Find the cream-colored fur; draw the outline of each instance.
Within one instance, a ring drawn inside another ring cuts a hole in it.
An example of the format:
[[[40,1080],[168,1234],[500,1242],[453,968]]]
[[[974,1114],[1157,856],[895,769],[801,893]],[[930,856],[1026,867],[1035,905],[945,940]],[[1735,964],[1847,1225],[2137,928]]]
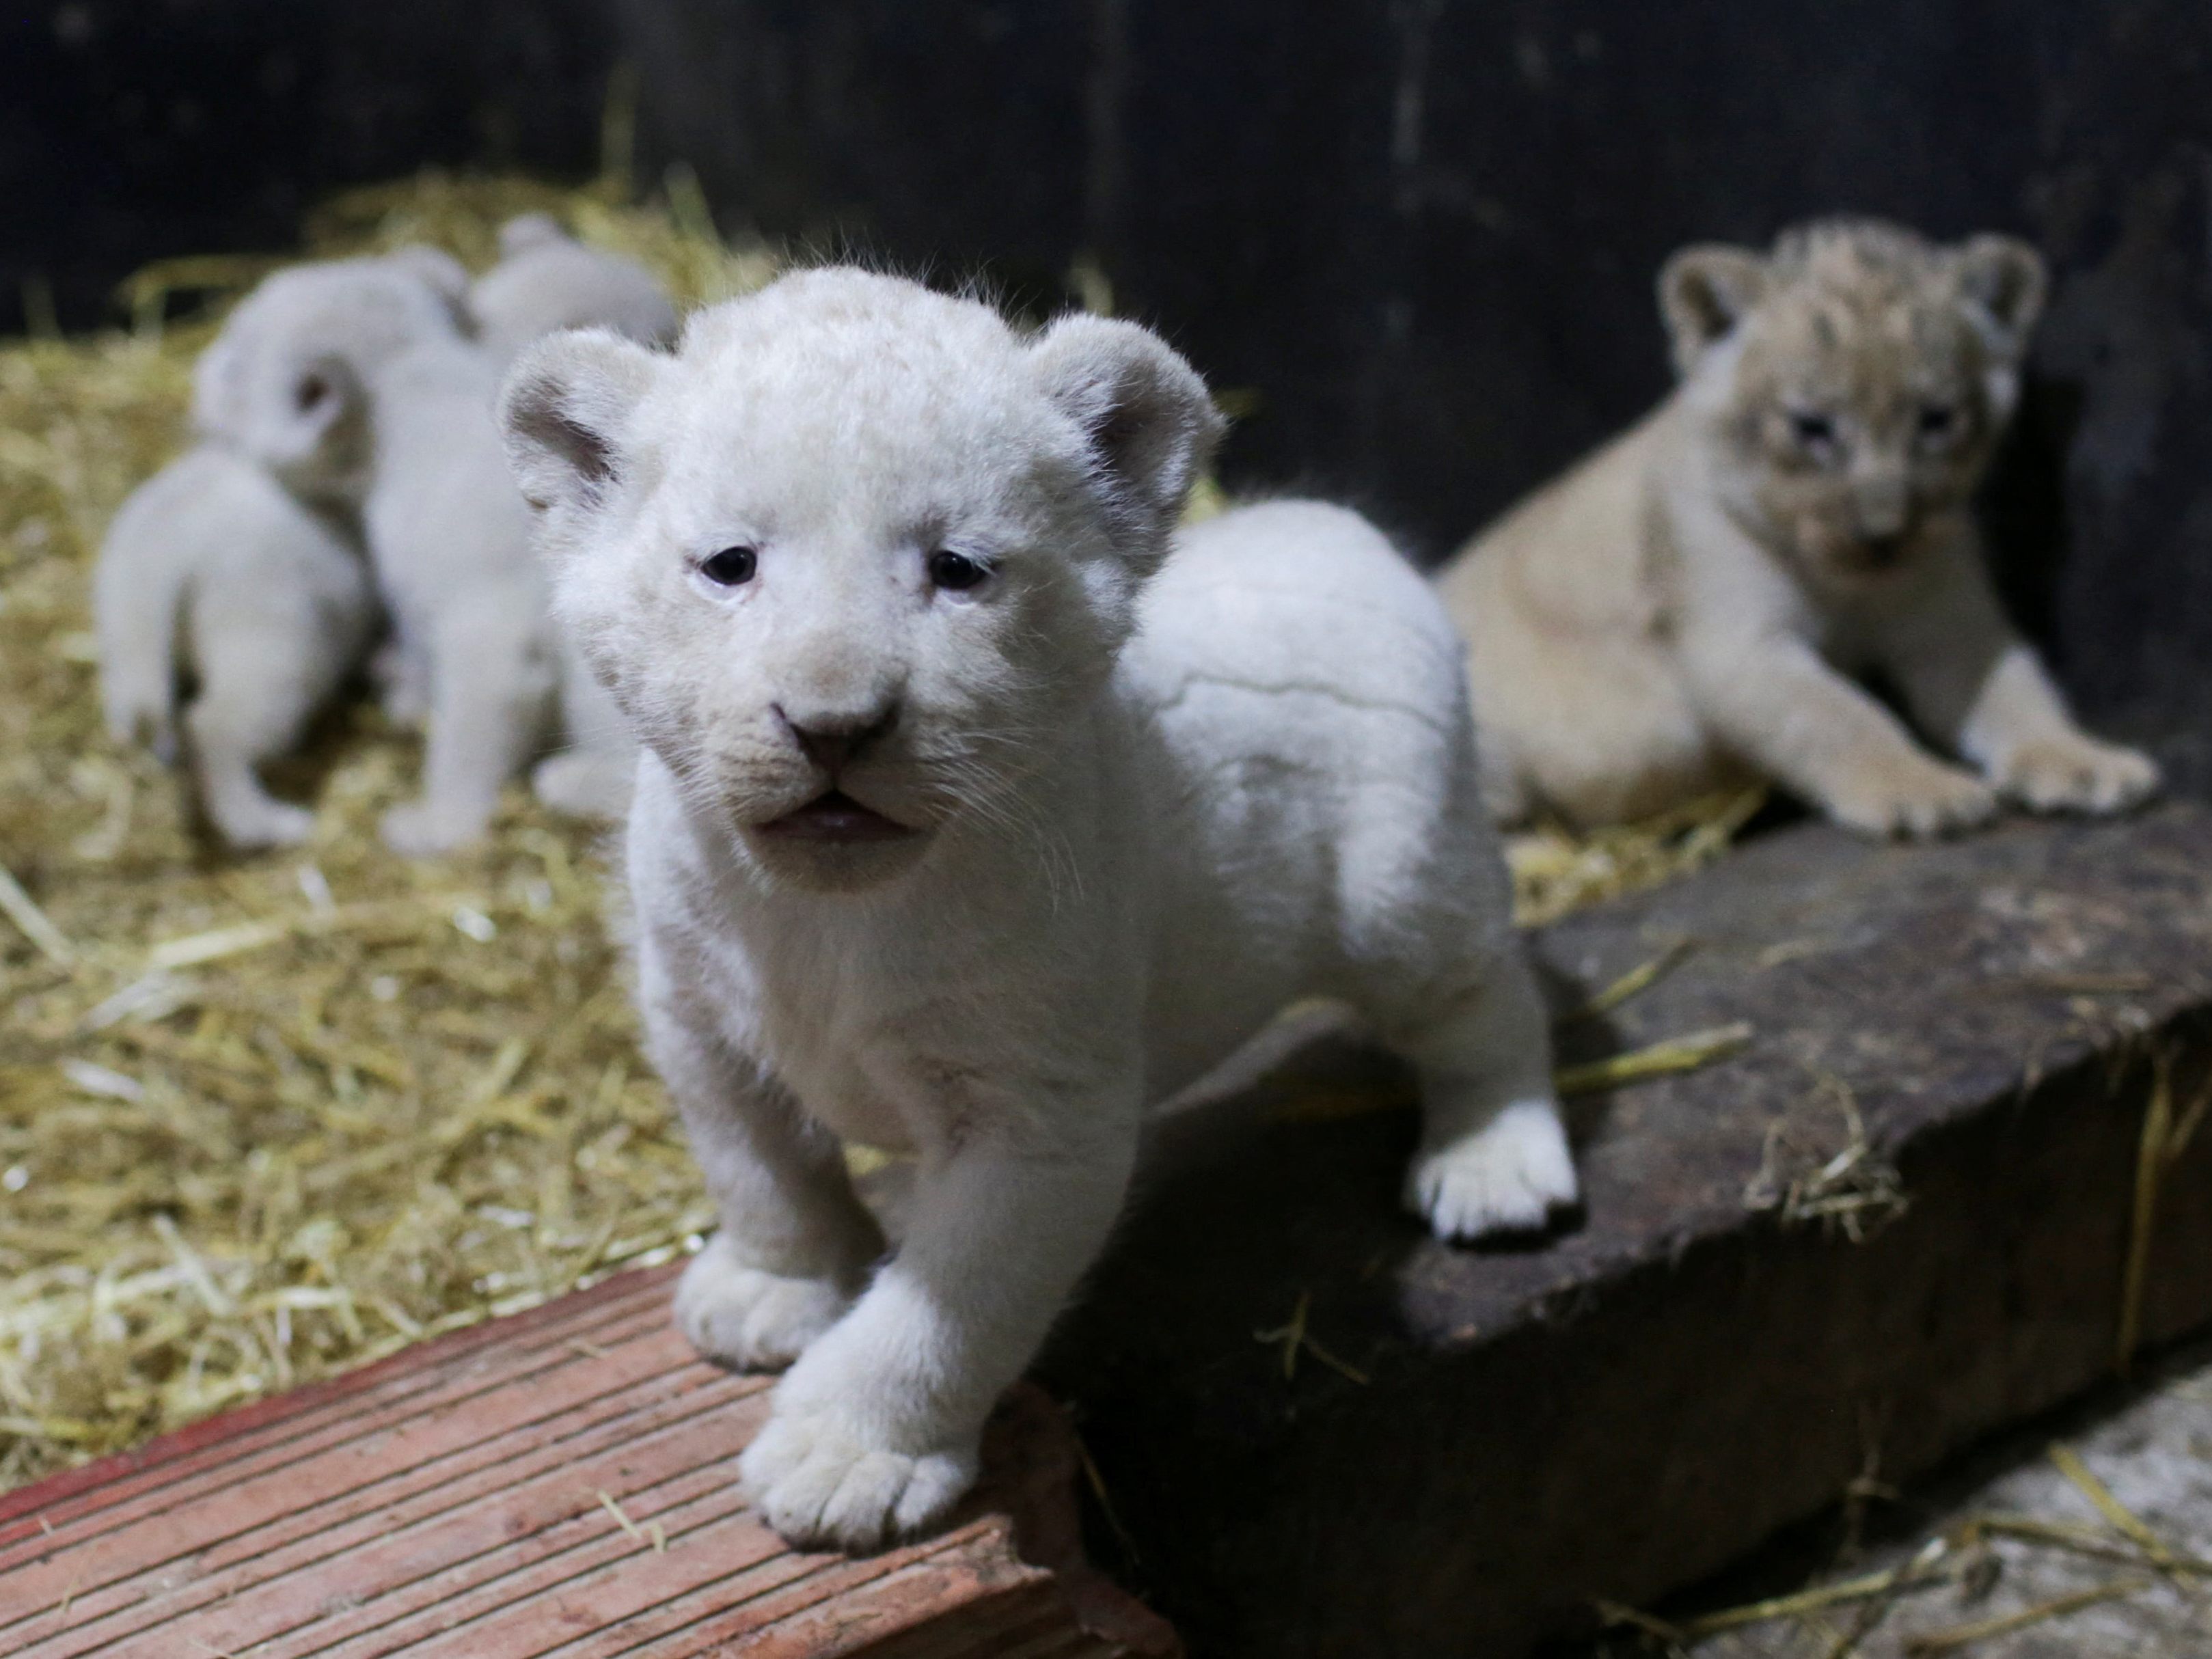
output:
[[[499,366],[464,333],[466,274],[444,257],[422,251],[301,267],[270,276],[234,311],[210,353],[198,410],[202,425],[268,468],[304,499],[356,507],[398,641],[393,701],[428,711],[423,796],[386,814],[382,834],[394,848],[416,856],[445,851],[478,837],[495,810],[501,785],[531,758],[549,731],[557,677],[557,635],[547,612],[544,581],[529,546],[530,515],[507,474],[492,411]]]
[[[1505,821],[1547,809],[1587,825],[1639,817],[1732,781],[1769,777],[1848,825],[1877,834],[1934,835],[1983,822],[2004,798],[2034,810],[2117,811],[2151,793],[2158,775],[2147,757],[2081,733],[2034,653],[2006,622],[1984,569],[1970,500],[2016,400],[2021,361],[2045,289],[2041,259],[2023,243],[1990,235],[1943,247],[1875,222],[1825,222],[1786,234],[1771,252],[1698,246],[1670,259],[1659,284],[1681,384],[1646,420],[1510,513],[1447,565],[1437,580],[1447,606],[1469,644],[1474,700],[1485,732],[1486,793]],[[1856,678],[1886,679],[1927,739],[1973,770],[1930,753]]]
[[[111,522],[94,572],[94,600],[107,726],[118,741],[149,741],[166,762],[183,750],[205,815],[230,845],[246,848],[300,842],[311,832],[313,813],[271,797],[258,778],[258,765],[283,753],[360,658],[377,621],[378,607],[364,556],[337,514],[302,505],[260,468],[216,446],[202,444],[136,489]],[[179,718],[179,685],[196,682],[193,698]]]
[[[791,1365],[741,1473],[768,1520],[791,1538],[865,1548],[936,1521],[973,1479],[983,1417],[1026,1363],[1120,1211],[1146,1109],[1215,1066],[1294,999],[1319,994],[1354,1005],[1421,1074],[1426,1125],[1407,1199],[1446,1237],[1538,1225],[1576,1187],[1551,1088],[1546,1019],[1510,923],[1508,881],[1480,800],[1456,639],[1425,586],[1366,522],[1340,508],[1291,501],[1239,510],[1170,539],[1178,508],[1217,424],[1199,378],[1156,337],[1133,325],[1073,318],[1025,339],[985,307],[883,276],[830,269],[696,315],[673,360],[599,333],[555,336],[519,362],[503,399],[512,457],[540,520],[559,609],[647,746],[627,842],[647,1041],[682,1113],[722,1220],[679,1288],[678,1317],[702,1350],[741,1366]],[[846,1180],[840,1139],[911,1149],[920,1158],[911,1223],[891,1255]]]

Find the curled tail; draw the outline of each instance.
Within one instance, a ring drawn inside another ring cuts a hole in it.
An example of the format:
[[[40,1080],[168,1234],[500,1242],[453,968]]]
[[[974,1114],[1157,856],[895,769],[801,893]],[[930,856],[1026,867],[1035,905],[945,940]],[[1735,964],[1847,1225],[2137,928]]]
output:
[[[190,562],[174,556],[162,537],[140,524],[137,501],[127,502],[110,528],[95,568],[93,595],[103,707],[108,732],[118,744],[147,744],[166,764],[177,758],[178,641]]]

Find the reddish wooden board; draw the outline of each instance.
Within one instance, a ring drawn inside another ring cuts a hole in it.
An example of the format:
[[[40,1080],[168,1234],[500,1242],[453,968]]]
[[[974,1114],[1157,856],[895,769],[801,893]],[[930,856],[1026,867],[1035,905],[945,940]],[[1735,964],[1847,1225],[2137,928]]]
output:
[[[732,1462],[764,1416],[769,1378],[732,1376],[698,1359],[669,1322],[667,1270],[624,1275],[529,1313],[439,1340],[331,1382],[268,1401],[0,1498],[0,1655],[25,1659],[307,1659],[409,1654],[449,1659],[667,1659],[695,1655],[942,1659],[973,1653],[1056,1659],[1177,1652],[1172,1632],[1081,1564],[1072,1498],[1077,1452],[1059,1411],[1034,1389],[1011,1395],[988,1443],[986,1486],[945,1534],[866,1559],[794,1552],[746,1511]]]

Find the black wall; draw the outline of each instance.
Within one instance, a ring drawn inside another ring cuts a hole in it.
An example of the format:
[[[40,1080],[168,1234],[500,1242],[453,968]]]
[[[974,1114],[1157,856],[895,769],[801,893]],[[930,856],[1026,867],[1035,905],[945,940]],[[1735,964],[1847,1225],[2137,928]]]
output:
[[[615,28],[597,0],[10,0],[0,8],[0,331],[26,325],[26,281],[50,293],[62,326],[74,330],[112,319],[115,283],[149,259],[175,254],[293,248],[307,208],[333,188],[408,173],[422,165],[482,163],[582,174],[594,167]]]
[[[1790,220],[1842,209],[1894,216],[1944,236],[2000,227],[2035,239],[2058,275],[2021,430],[1992,499],[2008,588],[2084,702],[2206,778],[2212,690],[2198,672],[2212,621],[2212,7],[2194,0],[1871,0],[1809,9],[1742,0],[385,0],[376,6],[75,0],[0,26],[0,320],[25,269],[51,272],[67,322],[95,315],[105,285],[152,253],[283,243],[302,203],[333,184],[463,158],[580,173],[592,164],[606,70],[620,58],[639,67],[643,173],[688,160],[725,221],[954,273],[986,266],[1020,304],[1059,304],[1075,255],[1094,254],[1127,311],[1162,325],[1218,385],[1258,394],[1228,453],[1231,478],[1348,495],[1430,558],[1661,394],[1666,376],[1650,279],[1668,250],[1695,237],[1763,241]]]

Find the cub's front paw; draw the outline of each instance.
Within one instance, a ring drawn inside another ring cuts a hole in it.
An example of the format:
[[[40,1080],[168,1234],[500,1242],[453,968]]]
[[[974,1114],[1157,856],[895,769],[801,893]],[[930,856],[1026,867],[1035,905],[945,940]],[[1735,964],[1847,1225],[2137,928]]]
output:
[[[2130,749],[2077,734],[2022,744],[1991,769],[1991,781],[2008,798],[2033,811],[2111,813],[2137,804],[2154,793],[2160,782],[2159,769],[2148,757]]]
[[[1926,839],[1950,834],[1984,823],[1996,814],[1999,804],[1996,792],[1970,772],[1927,758],[1916,757],[1867,769],[1863,775],[1835,792],[1827,806],[1831,816],[1844,825],[1877,836]]]
[[[389,848],[404,856],[416,858],[434,856],[450,852],[476,839],[483,832],[483,823],[471,815],[465,822],[449,813],[441,812],[428,801],[416,801],[396,806],[384,815],[380,826],[381,837]]]
[[[1470,1241],[1491,1234],[1540,1229],[1547,1224],[1553,1208],[1574,1204],[1578,1190],[1571,1151],[1555,1106],[1548,1100],[1525,1100],[1509,1105],[1480,1130],[1445,1146],[1420,1152],[1408,1173],[1405,1195],[1407,1206],[1426,1219],[1437,1237]]]
[[[684,1335],[704,1356],[744,1370],[767,1370],[788,1365],[819,1335],[842,1317],[852,1299],[844,1291],[828,1280],[778,1275],[744,1265],[721,1236],[716,1235],[689,1265],[679,1280],[674,1304],[675,1319]]]
[[[742,1455],[738,1465],[746,1498],[772,1528],[793,1545],[867,1553],[928,1528],[943,1517],[976,1479],[979,1453],[974,1446],[951,1447],[916,1453],[878,1445],[834,1410],[804,1412],[778,1408]]]
[[[532,774],[532,793],[544,805],[568,816],[618,820],[627,816],[635,768],[633,759],[625,753],[604,754],[587,750],[571,750],[548,757],[538,763]]]

